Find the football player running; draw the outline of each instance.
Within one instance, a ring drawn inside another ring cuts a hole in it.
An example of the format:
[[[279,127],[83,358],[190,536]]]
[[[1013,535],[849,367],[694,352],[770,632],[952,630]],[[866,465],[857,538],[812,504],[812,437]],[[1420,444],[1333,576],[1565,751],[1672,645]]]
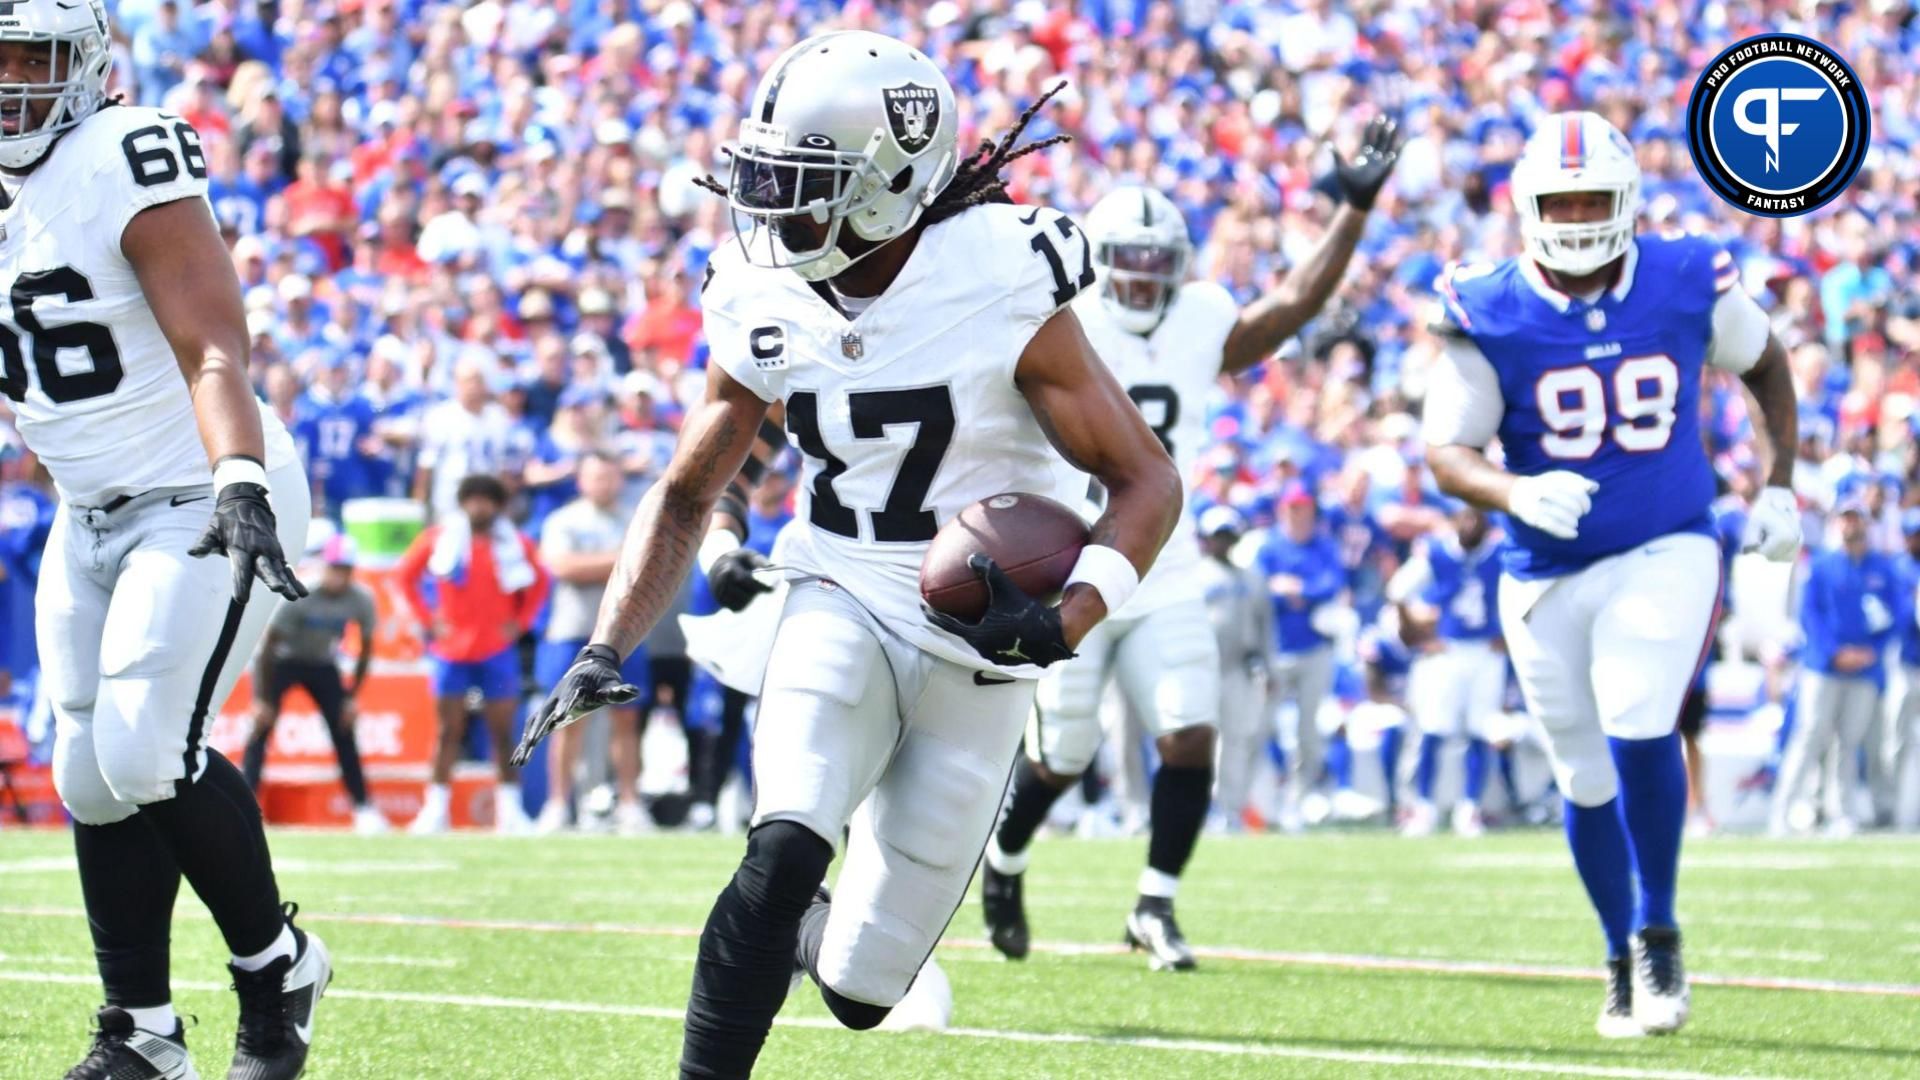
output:
[[[68,1080],[196,1078],[169,992],[169,938],[174,901],[183,875],[210,911],[230,950],[240,1021],[229,1077],[281,1080],[301,1074],[331,964],[319,939],[294,928],[282,908],[257,805],[238,768],[204,745],[210,711],[225,701],[280,600],[304,595],[282,552],[304,542],[310,495],[287,432],[256,398],[247,377],[248,343],[239,285],[207,200],[207,166],[197,134],[180,116],[106,99],[112,44],[102,1],[14,4],[0,12],[0,284],[12,303],[0,316],[1,390],[11,399],[20,435],[51,471],[60,499],[38,588],[36,630],[57,725],[54,782],[72,819],[80,881],[105,997],[91,1049]]]
[[[804,458],[793,580],[765,673],[754,747],[757,802],[743,861],[712,909],[701,937],[685,1023],[681,1077],[748,1076],[798,968],[812,976],[831,1012],[850,1029],[874,1028],[906,994],[961,900],[999,807],[1042,668],[1068,659],[1109,609],[1121,609],[1179,519],[1179,478],[1160,442],[1088,343],[1068,303],[1096,279],[1090,246],[1073,220],[1045,207],[1011,205],[998,172],[1026,150],[1012,145],[1041,98],[1002,142],[959,156],[954,94],[944,74],[919,50],[873,32],[818,34],[784,52],[757,85],[724,188],[740,240],[715,252],[701,302],[713,358],[705,400],[690,409],[671,465],[641,504],[604,601],[595,635],[528,731],[532,741],[556,724],[626,697],[618,664],[663,614],[695,560],[717,502],[749,456],[770,406],[783,404],[786,430]],[[917,583],[922,556],[941,525],[974,501],[1006,490],[1055,493],[1056,453],[1101,479],[1111,497],[1057,607],[1024,595],[990,559],[975,563],[992,594],[988,612],[973,625],[923,611]],[[819,886],[842,840],[845,858],[831,902]]]
[[[1499,591],[1500,624],[1526,700],[1547,734],[1575,865],[1602,924],[1608,949],[1608,986],[1597,1029],[1608,1038],[1673,1032],[1686,1022],[1691,1007],[1673,901],[1688,793],[1675,718],[1713,630],[1721,575],[1710,513],[1715,483],[1697,428],[1703,364],[1738,372],[1758,402],[1773,451],[1768,486],[1754,506],[1744,545],[1775,561],[1793,560],[1801,545],[1799,515],[1789,484],[1796,438],[1795,396],[1784,353],[1759,306],[1742,290],[1732,257],[1711,239],[1686,235],[1635,235],[1641,175],[1626,138],[1595,113],[1575,112],[1549,116],[1528,141],[1511,177],[1525,253],[1494,266],[1452,267],[1439,280],[1445,348],[1424,407],[1428,461],[1443,491],[1509,515],[1510,535]],[[1485,454],[1497,436],[1505,464]]]
[[[1124,936],[1158,970],[1191,970],[1195,959],[1173,915],[1177,886],[1206,820],[1212,794],[1215,732],[1221,706],[1217,650],[1200,582],[1202,557],[1189,521],[1123,610],[1116,611],[1078,646],[1079,656],[1043,679],[1008,807],[988,849],[981,883],[985,919],[993,945],[1008,958],[1022,959],[1031,947],[1022,894],[1029,844],[1053,803],[1090,766],[1102,736],[1098,713],[1106,684],[1115,678],[1128,704],[1154,734],[1161,763],[1152,780],[1149,850]],[[1343,202],[1318,248],[1279,288],[1242,309],[1218,283],[1185,280],[1193,245],[1182,212],[1162,193],[1142,187],[1121,187],[1099,200],[1086,217],[1100,283],[1073,305],[1088,337],[1187,478],[1208,442],[1206,402],[1219,376],[1238,374],[1261,362],[1319,312],[1344,275],[1375,199],[1397,159],[1400,140],[1395,120],[1383,114],[1372,121],[1351,161],[1336,161],[1335,177]]]

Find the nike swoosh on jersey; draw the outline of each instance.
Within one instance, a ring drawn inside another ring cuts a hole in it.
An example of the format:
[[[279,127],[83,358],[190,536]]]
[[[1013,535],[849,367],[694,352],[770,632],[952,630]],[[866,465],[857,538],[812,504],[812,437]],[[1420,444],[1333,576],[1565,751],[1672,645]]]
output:
[[[976,670],[973,674],[973,682],[979,686],[994,686],[1010,684],[1019,681],[1011,677],[1001,678],[990,678],[986,672]]]
[[[1035,207],[1026,215],[1019,219],[1021,224],[1029,226],[1033,225],[1036,221],[1041,209],[1040,207]]]
[[[170,506],[177,507],[189,504],[207,499],[210,496],[203,494],[188,496],[174,496],[169,501]]]

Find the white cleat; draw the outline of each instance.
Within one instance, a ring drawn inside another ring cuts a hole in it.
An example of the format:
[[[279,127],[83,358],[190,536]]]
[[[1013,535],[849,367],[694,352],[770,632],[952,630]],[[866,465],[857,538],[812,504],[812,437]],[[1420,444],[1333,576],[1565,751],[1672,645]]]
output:
[[[1438,811],[1432,803],[1424,801],[1417,801],[1409,805],[1405,818],[1400,827],[1401,835],[1408,837],[1424,837],[1434,835],[1438,826]]]
[[[1646,927],[1632,937],[1632,1016],[1645,1033],[1654,1035],[1671,1034],[1684,1026],[1690,1015],[1690,990],[1682,963],[1680,932],[1672,927]]]
[[[392,832],[392,826],[378,808],[372,805],[355,808],[352,825],[354,832],[359,835],[380,835]]]
[[[1484,836],[1486,829],[1484,817],[1476,804],[1463,801],[1455,805],[1451,813],[1451,829],[1456,836],[1467,838],[1476,838]]]
[[[941,1032],[950,1026],[953,1008],[953,996],[950,982],[938,963],[929,956],[905,995],[878,1026],[882,1030],[898,1032]]]
[[[494,830],[497,835],[514,836],[531,835],[534,830],[533,820],[529,818],[516,798],[495,799],[495,821]]]
[[[568,809],[565,800],[550,796],[543,805],[534,825],[535,832],[540,835],[550,835],[565,831],[568,827]]]
[[[1596,1030],[1601,1037],[1611,1039],[1643,1037],[1645,1033],[1633,1016],[1632,962],[1630,957],[1619,957],[1608,960],[1606,994],[1601,1011],[1596,1022]]]
[[[637,803],[625,802],[617,807],[614,814],[614,824],[616,832],[623,836],[636,836],[645,835],[658,831],[658,827],[645,807]]]
[[[450,828],[449,811],[443,806],[438,808],[424,807],[408,826],[407,833],[417,836],[445,834]]]

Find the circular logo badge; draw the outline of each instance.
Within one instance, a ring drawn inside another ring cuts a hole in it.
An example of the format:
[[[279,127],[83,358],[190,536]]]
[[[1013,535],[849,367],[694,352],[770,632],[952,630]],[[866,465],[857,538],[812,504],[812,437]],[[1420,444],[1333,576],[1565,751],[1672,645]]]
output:
[[[1820,42],[1794,34],[1770,33],[1747,38],[1721,51],[1700,75],[1688,103],[1687,126],[1691,156],[1700,175],[1720,198],[1751,214],[1774,217],[1801,216],[1831,201],[1845,190],[1861,166],[1870,141],[1870,121],[1866,92],[1849,64]]]
[[[1019,502],[1018,496],[1010,494],[1003,494],[989,498],[987,505],[990,509],[1001,510],[1012,508]]]

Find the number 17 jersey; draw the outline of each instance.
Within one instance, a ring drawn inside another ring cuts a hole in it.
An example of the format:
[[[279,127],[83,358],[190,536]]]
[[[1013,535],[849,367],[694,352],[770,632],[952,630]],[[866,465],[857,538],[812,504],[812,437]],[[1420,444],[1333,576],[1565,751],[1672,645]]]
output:
[[[141,210],[184,199],[205,199],[208,169],[198,136],[180,116],[151,108],[109,105],[58,139],[41,163],[14,188],[0,220],[0,389],[10,398],[20,436],[48,469],[65,502],[100,506],[119,495],[211,483],[211,470],[185,379],[121,245],[124,229]],[[292,440],[279,420],[259,404],[269,471],[294,460]]]
[[[1522,477],[1569,470],[1599,485],[1575,539],[1563,541],[1512,518],[1504,568],[1517,579],[1557,577],[1674,532],[1712,533],[1709,510],[1716,488],[1698,428],[1703,367],[1710,360],[1740,371],[1752,366],[1758,352],[1733,358],[1715,342],[1716,306],[1739,282],[1732,260],[1715,242],[1698,236],[1638,237],[1625,256],[1617,284],[1588,300],[1559,293],[1529,260],[1517,257],[1494,267],[1451,267],[1439,280],[1443,334],[1477,348],[1496,379],[1501,412],[1497,430],[1508,471]],[[1757,311],[1743,293],[1737,299]]]

